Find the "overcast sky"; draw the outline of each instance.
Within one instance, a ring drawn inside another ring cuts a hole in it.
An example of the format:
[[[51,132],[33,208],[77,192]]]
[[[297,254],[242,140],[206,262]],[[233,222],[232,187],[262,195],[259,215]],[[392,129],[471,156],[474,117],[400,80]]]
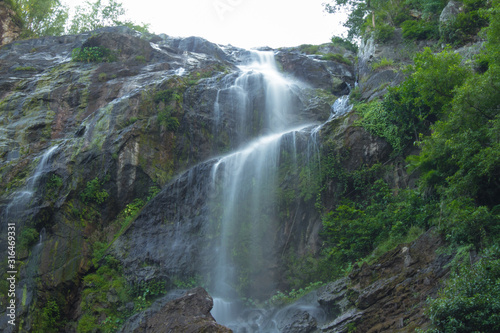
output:
[[[342,18],[325,12],[322,4],[329,0],[174,0],[119,0],[127,12],[127,18],[137,23],[150,23],[150,31],[157,34],[164,33],[168,35],[184,37],[193,36],[203,37],[212,42],[248,48],[263,46],[269,46],[275,48],[285,46],[296,46],[302,44],[319,44],[329,42],[333,35],[340,35],[345,31],[339,22]],[[82,0],[62,0],[71,6],[82,4]]]

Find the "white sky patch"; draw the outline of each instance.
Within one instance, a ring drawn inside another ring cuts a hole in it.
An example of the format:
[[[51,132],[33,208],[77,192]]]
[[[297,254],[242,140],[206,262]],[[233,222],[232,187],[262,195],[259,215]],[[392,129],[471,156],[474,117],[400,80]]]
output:
[[[341,35],[346,31],[341,23],[346,16],[329,14],[324,11],[323,3],[327,0],[174,0],[159,1],[155,0],[120,0],[126,11],[126,17],[136,23],[150,23],[150,31],[157,34],[164,33],[171,36],[187,37],[192,36],[202,37],[214,43],[227,44],[247,48],[265,46],[269,46],[274,48],[286,46],[297,46],[301,44],[320,44],[329,42],[333,35]],[[83,3],[81,0],[62,0],[72,8]]]

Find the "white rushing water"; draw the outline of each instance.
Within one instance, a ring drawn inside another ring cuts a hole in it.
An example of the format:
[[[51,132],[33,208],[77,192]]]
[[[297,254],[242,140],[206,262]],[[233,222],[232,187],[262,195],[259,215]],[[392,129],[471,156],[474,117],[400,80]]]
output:
[[[212,282],[212,293],[214,297],[214,306],[212,313],[217,322],[227,326],[237,332],[280,332],[278,319],[285,311],[271,312],[246,306],[240,300],[242,291],[249,298],[261,298],[265,295],[271,296],[278,283],[275,270],[278,264],[278,255],[275,247],[279,226],[276,191],[281,154],[286,153],[296,164],[297,156],[297,136],[307,137],[307,160],[316,162],[319,155],[318,134],[322,125],[314,126],[310,124],[292,125],[290,114],[292,107],[292,89],[293,83],[289,82],[278,72],[272,52],[253,52],[253,62],[240,67],[242,73],[224,93],[232,103],[234,113],[238,115],[240,133],[249,133],[249,126],[255,126],[249,119],[256,112],[249,103],[249,91],[262,91],[263,118],[258,133],[268,133],[260,136],[238,150],[219,159],[213,166],[211,183],[213,187],[212,219],[215,223],[219,237],[217,251],[217,263],[210,275]],[[347,100],[343,98],[332,110],[330,120],[349,111]],[[322,311],[314,304],[300,304],[301,310],[317,314]],[[214,110],[217,119],[222,116],[218,91]]]

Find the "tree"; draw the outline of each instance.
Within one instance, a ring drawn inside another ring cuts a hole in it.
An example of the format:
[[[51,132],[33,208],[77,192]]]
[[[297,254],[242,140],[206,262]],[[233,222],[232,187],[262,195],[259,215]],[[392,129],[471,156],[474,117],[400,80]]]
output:
[[[68,9],[61,4],[59,0],[17,0],[17,3],[21,17],[23,28],[23,37],[34,37],[54,35],[62,35],[66,29],[64,27],[68,17]]]
[[[122,23],[119,19],[126,13],[121,3],[119,3],[113,0],[109,0],[105,6],[101,0],[97,0],[94,2],[86,1],[84,6],[76,6],[76,14],[71,24],[69,31],[72,34],[76,34],[101,28],[106,26],[121,25]]]
[[[372,27],[375,27],[375,14],[374,10],[379,1],[377,0],[334,0],[333,3],[325,4],[325,8],[327,12],[331,13],[335,13],[346,10],[350,12],[347,20],[343,25],[349,29],[348,34],[348,39],[351,40],[355,37],[360,36],[362,32],[362,26],[364,25],[366,16],[371,13],[372,19]]]
[[[76,14],[72,21],[69,29],[69,33],[76,34],[94,30],[108,26],[113,26],[124,25],[141,32],[148,32],[148,24],[144,24],[138,25],[129,20],[125,19],[124,16],[126,12],[122,4],[113,0],[106,1],[104,4],[102,0],[97,0],[94,2],[86,1],[84,6],[76,6]]]

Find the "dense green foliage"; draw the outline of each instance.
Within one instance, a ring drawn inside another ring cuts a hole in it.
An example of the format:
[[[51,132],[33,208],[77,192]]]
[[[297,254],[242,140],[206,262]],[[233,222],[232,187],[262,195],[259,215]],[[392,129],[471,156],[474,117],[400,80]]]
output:
[[[481,28],[485,27],[488,23],[487,12],[485,8],[487,4],[487,0],[463,0],[463,9],[454,19],[440,27],[441,33],[441,37],[445,42],[460,45],[474,40],[474,37],[477,35]]]
[[[86,1],[83,6],[76,6],[76,14],[72,21],[68,32],[72,34],[76,34],[97,29],[108,26],[114,26],[125,25],[142,32],[146,32],[148,27],[146,24],[138,25],[124,18],[126,12],[121,3],[113,0],[109,0],[105,2],[101,0],[97,0],[94,2]]]
[[[439,39],[439,31],[438,27],[437,22],[432,21],[416,20],[405,20],[401,25],[403,38],[410,40],[418,40]]]
[[[63,322],[62,320],[59,306],[56,300],[50,299],[40,311],[40,315],[33,331],[33,332],[38,333],[55,333],[60,332]]]
[[[23,31],[23,37],[27,38],[32,37],[54,35],[62,35],[65,30],[65,24],[68,18],[68,9],[58,0],[18,0],[14,2],[18,5],[15,7],[20,15]]]
[[[409,77],[400,85],[389,89],[389,93],[382,102],[376,101],[370,104],[361,104],[356,107],[357,112],[364,116],[360,123],[372,133],[387,139],[394,149],[395,153],[399,153],[419,139],[421,134],[428,133],[429,125],[434,123],[449,106],[453,97],[454,88],[462,84],[469,72],[467,68],[461,66],[461,57],[448,49],[438,54],[434,54],[428,47],[424,52],[416,55],[414,59],[414,65],[408,68]]]
[[[351,39],[357,36],[361,35],[363,29],[365,29],[367,25],[374,27],[375,26],[375,11],[384,6],[385,1],[377,0],[336,0],[331,3],[325,4],[326,10],[331,13],[335,13],[339,11],[347,9],[350,13],[348,19],[344,25],[349,29],[348,34],[348,39]],[[371,16],[368,19],[367,16]],[[365,22],[368,20],[369,23]]]
[[[416,40],[441,40],[446,43],[459,45],[476,40],[476,36],[480,30],[488,24],[487,14],[485,8],[490,4],[485,0],[463,0],[463,5],[460,12],[453,18],[440,25],[439,18],[442,11],[448,2],[447,0],[408,0],[388,1],[366,0],[335,0],[325,4],[325,9],[332,14],[345,9],[350,13],[344,25],[348,30],[348,38],[351,40],[358,37],[362,37],[367,33],[372,33],[377,41],[381,43],[391,41],[395,28],[402,28],[404,38],[411,41]],[[412,15],[408,14],[413,11]]]
[[[20,251],[28,249],[33,245],[39,240],[39,234],[37,230],[33,228],[26,227],[22,229],[18,242]]]
[[[322,56],[322,60],[329,60],[341,63],[343,63],[350,66],[352,65],[352,63],[351,61],[340,54],[336,53],[329,53]]]
[[[418,190],[405,189],[395,197],[387,183],[382,180],[384,174],[388,169],[379,164],[375,164],[371,167],[363,167],[352,172],[347,172],[337,167],[328,167],[328,169],[337,171],[327,173],[326,179],[336,183],[343,191],[339,193],[340,202],[335,209],[327,213],[323,219],[324,230],[323,235],[325,242],[324,254],[335,268],[340,270],[337,274],[351,263],[369,255],[378,247],[382,247],[386,250],[400,242],[412,240],[428,227],[437,211],[437,205],[433,198],[426,198],[421,196]],[[341,161],[335,156],[330,156],[326,166],[339,165]]]
[[[113,0],[104,1],[98,0],[94,2],[86,1],[83,6],[76,6],[75,14],[70,23],[69,21],[68,8],[62,4],[60,0],[10,0],[9,4],[15,12],[22,30],[21,38],[30,38],[44,36],[62,35],[66,33],[76,34],[108,26],[125,25],[138,31],[143,32],[147,32],[148,26],[147,24],[138,25],[125,18],[125,10],[122,4]]]
[[[153,95],[152,99],[158,112],[158,123],[169,131],[174,132],[179,128],[180,124],[179,120],[177,116],[183,111],[183,95],[184,87],[175,87],[173,88],[169,88],[164,90],[156,91]]]
[[[427,331],[433,333],[472,332],[500,332],[500,250],[497,246],[487,252],[476,264],[470,264],[468,258],[461,264],[458,271],[453,273],[446,286],[440,293],[438,298],[430,301],[428,313],[435,328]]]
[[[97,177],[92,180],[88,182],[86,188],[80,193],[80,197],[81,201],[85,203],[89,203],[102,204],[109,196],[108,192],[101,187],[103,183]]]
[[[348,262],[359,260],[382,249],[410,239],[411,234],[434,227],[445,236],[451,249],[467,249],[480,254],[481,259],[475,265],[465,260],[437,299],[430,301],[428,313],[435,327],[431,332],[497,332],[500,326],[499,309],[499,261],[497,244],[500,238],[500,94],[500,1],[487,2],[481,1],[464,1],[464,15],[482,15],[474,27],[460,22],[463,35],[449,42],[472,40],[481,27],[487,26],[485,48],[475,61],[465,66],[462,57],[450,49],[437,53],[428,48],[415,56],[413,65],[406,70],[407,78],[398,86],[391,88],[385,98],[367,103],[358,101],[354,108],[360,116],[359,124],[375,135],[385,138],[392,145],[394,158],[406,158],[411,173],[418,178],[417,186],[393,193],[384,181],[384,170],[376,165],[349,172],[342,171],[343,156],[329,155],[322,160],[325,166],[324,175],[327,183],[333,183],[342,190],[332,210],[326,213],[323,220],[325,245],[324,253],[333,267],[348,267]],[[440,1],[408,1],[407,5],[418,5],[428,21],[410,20],[403,21],[403,32],[408,39],[421,39],[434,38],[435,30],[427,32],[424,22],[431,22],[444,6]],[[408,156],[409,151],[414,152],[419,148],[418,155]]]

